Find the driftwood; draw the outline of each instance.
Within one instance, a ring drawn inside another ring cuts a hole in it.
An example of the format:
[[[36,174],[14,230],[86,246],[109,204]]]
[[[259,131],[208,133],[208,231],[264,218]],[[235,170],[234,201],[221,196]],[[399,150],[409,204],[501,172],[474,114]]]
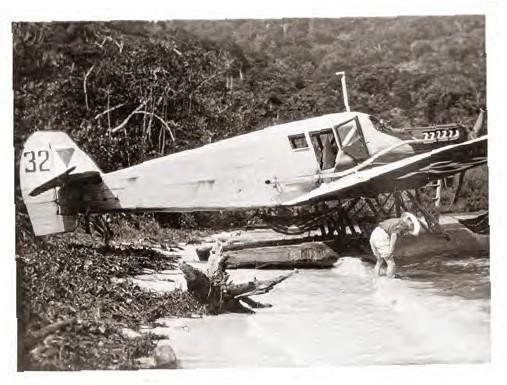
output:
[[[207,306],[209,312],[213,314],[228,312],[255,313],[252,309],[272,306],[268,304],[263,304],[252,299],[250,296],[264,294],[272,290],[274,286],[280,283],[294,274],[297,270],[291,272],[274,278],[269,280],[255,280],[244,283],[236,284],[229,280],[229,275],[225,270],[228,257],[221,254],[221,245],[219,244],[213,249],[205,272],[183,262],[180,266],[187,282],[188,291],[194,295],[198,301]]]
[[[318,268],[331,268],[338,259],[339,255],[335,248],[335,241],[317,242],[308,242],[309,238],[295,239],[268,240],[237,243],[223,246],[224,254],[228,257],[225,263],[227,269],[236,269],[240,268],[271,269]],[[201,247],[196,250],[198,255],[201,260],[206,259],[211,252],[211,247]]]
[[[331,246],[333,245],[320,242],[303,243],[303,244],[272,247],[264,247],[241,250],[242,251],[229,251],[225,254],[228,256],[226,267],[229,269],[244,268],[267,269],[283,269],[306,268],[331,268],[338,259],[339,255]]]

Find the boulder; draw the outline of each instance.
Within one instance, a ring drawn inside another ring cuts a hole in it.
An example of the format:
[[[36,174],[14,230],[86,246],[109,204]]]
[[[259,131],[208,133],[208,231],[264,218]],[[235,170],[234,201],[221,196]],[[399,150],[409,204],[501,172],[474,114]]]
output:
[[[178,361],[175,353],[172,347],[165,343],[160,342],[155,349],[154,354],[155,364],[155,368],[160,369],[174,369],[178,368]]]

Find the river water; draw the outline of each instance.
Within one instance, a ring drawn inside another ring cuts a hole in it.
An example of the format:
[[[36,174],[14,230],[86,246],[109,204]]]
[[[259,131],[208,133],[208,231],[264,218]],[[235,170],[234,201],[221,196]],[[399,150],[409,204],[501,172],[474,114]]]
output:
[[[387,364],[466,363],[488,362],[490,358],[490,306],[489,257],[444,258],[436,257],[399,262],[398,279],[377,278],[373,276],[373,265],[356,258],[342,257],[331,270],[303,270],[277,286],[269,293],[255,299],[272,304],[273,308],[259,309],[255,315],[226,314],[198,319],[164,321],[172,344],[183,368],[247,367],[272,366],[321,366]],[[231,270],[231,277],[236,283],[254,278],[263,279],[286,273],[274,270]]]

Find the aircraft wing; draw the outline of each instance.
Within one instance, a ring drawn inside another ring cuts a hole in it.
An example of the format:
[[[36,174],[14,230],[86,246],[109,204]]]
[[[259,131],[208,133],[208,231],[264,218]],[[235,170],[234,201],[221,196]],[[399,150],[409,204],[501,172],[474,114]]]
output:
[[[385,192],[381,189],[391,190],[404,189],[400,187],[416,180],[429,182],[430,180],[439,179],[457,173],[486,162],[486,156],[476,157],[471,156],[475,149],[483,147],[487,144],[487,135],[461,143],[450,145],[406,158],[390,163],[365,169],[355,171],[329,183],[324,183],[315,189],[294,199],[282,203],[283,206],[298,205],[326,199],[364,195],[368,192],[372,191]]]

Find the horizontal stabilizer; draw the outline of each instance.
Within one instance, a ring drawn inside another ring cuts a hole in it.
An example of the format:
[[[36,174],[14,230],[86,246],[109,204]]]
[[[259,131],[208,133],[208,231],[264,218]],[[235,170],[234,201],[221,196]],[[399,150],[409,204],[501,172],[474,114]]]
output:
[[[95,171],[90,171],[79,173],[72,174],[70,173],[76,169],[73,166],[72,168],[44,183],[40,185],[30,192],[29,196],[36,196],[44,192],[56,187],[60,187],[66,184],[80,185],[89,184],[97,184],[103,182],[99,172]]]

